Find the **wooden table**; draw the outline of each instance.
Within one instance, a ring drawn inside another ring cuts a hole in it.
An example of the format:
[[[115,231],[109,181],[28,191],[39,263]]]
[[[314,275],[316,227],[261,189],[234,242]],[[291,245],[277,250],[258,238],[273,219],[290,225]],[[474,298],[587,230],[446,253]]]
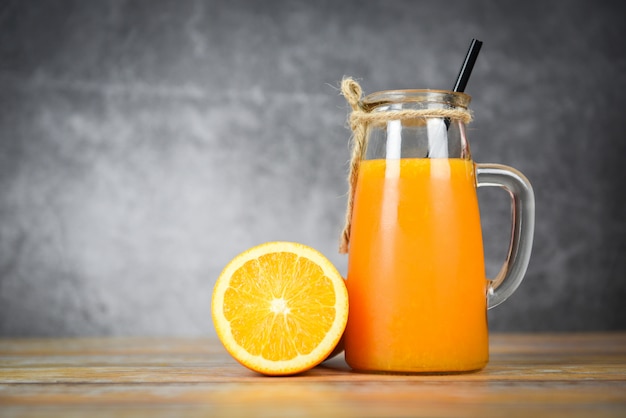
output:
[[[595,333],[591,334],[497,334],[491,336],[491,360],[486,369],[476,373],[456,375],[377,375],[351,372],[340,356],[300,376],[273,378],[260,376],[239,365],[223,349],[219,342],[211,339],[147,338],[59,339],[0,339],[0,417],[29,416],[97,417],[102,416],[148,416],[307,417],[477,416],[536,417],[609,416],[626,417],[626,333]]]

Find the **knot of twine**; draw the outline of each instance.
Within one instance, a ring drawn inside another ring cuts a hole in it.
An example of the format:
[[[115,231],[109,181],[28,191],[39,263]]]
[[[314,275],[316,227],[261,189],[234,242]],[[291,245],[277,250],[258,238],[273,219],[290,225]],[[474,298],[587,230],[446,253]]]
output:
[[[360,164],[364,156],[366,148],[368,126],[382,124],[392,120],[412,119],[443,118],[450,120],[459,120],[466,124],[472,121],[472,115],[468,110],[462,109],[406,109],[372,113],[364,107],[362,100],[362,89],[358,82],[350,77],[342,79],[341,92],[352,109],[349,118],[349,124],[352,131],[352,148],[348,180],[349,188],[347,206],[345,217],[345,223],[340,240],[339,253],[348,253],[351,230],[351,223],[355,192]]]

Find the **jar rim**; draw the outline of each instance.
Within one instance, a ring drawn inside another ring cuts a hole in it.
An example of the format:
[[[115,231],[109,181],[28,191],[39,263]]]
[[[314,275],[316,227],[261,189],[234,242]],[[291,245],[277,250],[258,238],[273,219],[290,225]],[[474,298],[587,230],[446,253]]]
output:
[[[431,89],[401,89],[399,90],[388,90],[380,91],[369,94],[362,99],[362,104],[366,110],[371,110],[379,106],[394,103],[421,102],[431,102],[440,103],[462,108],[467,109],[471,100],[471,96],[462,92],[455,92],[447,90]]]

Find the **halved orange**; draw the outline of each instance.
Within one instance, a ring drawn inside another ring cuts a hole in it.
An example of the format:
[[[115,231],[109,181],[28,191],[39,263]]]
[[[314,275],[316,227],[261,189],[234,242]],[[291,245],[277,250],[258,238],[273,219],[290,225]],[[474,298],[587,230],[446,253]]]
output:
[[[317,250],[301,244],[289,242],[270,242],[252,248],[236,256],[224,269],[217,280],[212,296],[212,315],[217,335],[229,353],[243,365],[257,372],[268,375],[290,375],[305,371],[322,362],[333,350],[341,338],[346,325],[348,313],[348,296],[344,281],[330,261]]]

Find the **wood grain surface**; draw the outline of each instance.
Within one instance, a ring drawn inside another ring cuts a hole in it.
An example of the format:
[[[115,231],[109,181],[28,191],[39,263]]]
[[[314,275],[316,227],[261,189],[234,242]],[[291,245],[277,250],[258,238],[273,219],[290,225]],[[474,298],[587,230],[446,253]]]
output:
[[[219,342],[213,339],[151,338],[40,339],[0,340],[0,417],[60,416],[69,417],[142,416],[313,417],[336,417],[495,416],[520,417],[603,416],[626,417],[626,333],[586,333],[582,334],[497,334],[491,336],[491,361],[485,369],[474,373],[451,375],[410,375],[366,374],[352,372],[340,356],[298,376],[274,378],[261,376],[241,366],[226,353]]]

